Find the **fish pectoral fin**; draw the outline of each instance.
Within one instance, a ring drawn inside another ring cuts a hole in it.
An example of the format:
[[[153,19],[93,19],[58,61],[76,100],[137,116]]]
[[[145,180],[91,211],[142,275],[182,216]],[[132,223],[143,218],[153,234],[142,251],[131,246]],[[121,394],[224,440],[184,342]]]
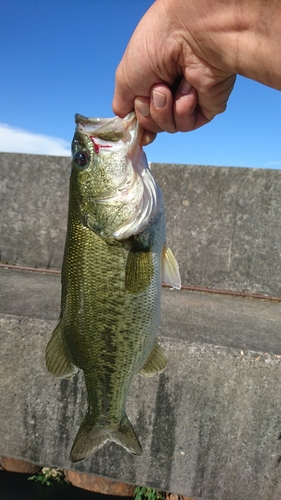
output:
[[[61,321],[59,323],[54,331],[50,340],[47,345],[45,356],[46,365],[49,372],[53,375],[57,377],[66,378],[70,378],[76,374],[79,370],[70,360],[63,344],[61,336]]]
[[[104,428],[97,425],[93,425],[91,414],[88,411],[81,425],[76,437],[72,448],[70,457],[72,462],[78,462],[88,457],[103,447],[107,441],[112,441],[121,446],[127,451],[135,455],[140,455],[142,452],[141,446],[130,422],[127,416],[125,415],[118,426]]]
[[[143,376],[148,378],[160,373],[166,368],[167,364],[167,359],[165,354],[162,348],[157,344],[155,344],[148,359],[144,365],[139,372],[139,374]]]
[[[144,251],[140,251],[130,250],[128,256],[126,265],[125,278],[125,287],[127,292],[133,294],[137,294],[143,292],[151,283],[154,271],[153,272],[153,267],[152,254],[150,250]]]
[[[179,289],[181,288],[181,281],[178,264],[170,248],[165,244],[162,253],[162,280],[165,284],[169,285],[174,288]]]

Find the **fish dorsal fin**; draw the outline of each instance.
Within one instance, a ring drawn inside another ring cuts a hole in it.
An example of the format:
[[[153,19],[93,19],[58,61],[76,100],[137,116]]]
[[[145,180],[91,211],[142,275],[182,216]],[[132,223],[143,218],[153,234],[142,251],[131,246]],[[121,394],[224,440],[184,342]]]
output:
[[[57,326],[53,333],[51,338],[47,345],[45,358],[48,371],[53,375],[57,377],[64,378],[70,378],[76,374],[79,370],[70,360],[68,356],[62,341],[61,336],[61,321]]]
[[[141,375],[148,378],[160,373],[166,368],[167,364],[167,359],[165,354],[162,348],[156,343],[152,350],[150,355],[148,359],[144,365],[139,372]]]
[[[181,288],[181,281],[178,264],[170,248],[165,244],[162,253],[162,280],[165,284],[169,285],[174,288],[179,289]]]

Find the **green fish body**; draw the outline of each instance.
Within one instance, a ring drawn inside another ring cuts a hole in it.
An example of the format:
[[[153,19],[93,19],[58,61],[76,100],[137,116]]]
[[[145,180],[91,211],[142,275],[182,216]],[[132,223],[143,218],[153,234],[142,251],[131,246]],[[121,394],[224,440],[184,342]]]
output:
[[[141,454],[141,446],[126,413],[126,399],[132,378],[137,373],[150,377],[164,370],[167,362],[164,352],[156,342],[156,335],[160,320],[160,297],[162,280],[179,289],[180,281],[177,263],[171,251],[165,244],[165,221],[163,197],[148,167],[145,155],[139,144],[142,131],[134,114],[130,113],[126,118],[100,119],[86,118],[76,114],[77,126],[72,145],[72,169],[70,183],[68,224],[62,273],[62,295],[60,320],[46,348],[46,366],[54,376],[68,378],[83,369],[88,395],[88,408],[72,447],[71,460],[75,462],[85,459],[99,449],[109,440],[116,442],[132,454]]]

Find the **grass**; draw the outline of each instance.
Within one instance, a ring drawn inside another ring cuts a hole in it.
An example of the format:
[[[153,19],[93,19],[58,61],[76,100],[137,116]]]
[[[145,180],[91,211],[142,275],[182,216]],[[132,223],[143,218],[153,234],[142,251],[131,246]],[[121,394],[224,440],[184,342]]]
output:
[[[59,469],[53,468],[43,467],[38,473],[29,477],[28,480],[36,482],[38,482],[43,485],[49,486],[53,486],[59,483],[61,483],[65,482],[65,477],[63,472]]]
[[[164,500],[166,496],[167,495],[163,492],[152,488],[140,487],[140,486],[136,488],[134,492],[134,496],[135,500]]]

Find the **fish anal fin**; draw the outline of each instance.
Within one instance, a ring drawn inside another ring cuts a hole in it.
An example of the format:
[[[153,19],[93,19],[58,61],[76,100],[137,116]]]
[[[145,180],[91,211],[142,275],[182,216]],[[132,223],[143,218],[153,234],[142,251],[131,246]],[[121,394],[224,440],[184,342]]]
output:
[[[125,287],[127,292],[133,294],[137,294],[143,292],[151,283],[154,271],[153,270],[152,252],[148,251],[139,251],[130,250],[127,260],[126,266],[125,283]]]
[[[181,288],[181,281],[178,264],[170,248],[165,244],[162,253],[162,281],[168,285],[174,288],[179,289]]]
[[[118,426],[115,424],[111,426],[104,427],[97,425],[93,425],[92,419],[90,414],[88,411],[81,425],[76,437],[72,448],[70,457],[72,462],[78,462],[88,457],[103,447],[107,441],[112,441],[121,446],[130,453],[136,455],[140,455],[142,452],[141,446],[130,422],[127,416],[125,414]]]
[[[70,378],[76,374],[79,370],[70,360],[63,344],[61,336],[61,323],[60,321],[53,333],[51,338],[47,345],[45,356],[46,365],[49,372],[56,377],[65,378]]]
[[[145,377],[151,377],[162,372],[166,367],[167,365],[167,359],[165,354],[162,348],[157,344],[155,344],[148,359],[144,365],[139,372],[139,374]]]

